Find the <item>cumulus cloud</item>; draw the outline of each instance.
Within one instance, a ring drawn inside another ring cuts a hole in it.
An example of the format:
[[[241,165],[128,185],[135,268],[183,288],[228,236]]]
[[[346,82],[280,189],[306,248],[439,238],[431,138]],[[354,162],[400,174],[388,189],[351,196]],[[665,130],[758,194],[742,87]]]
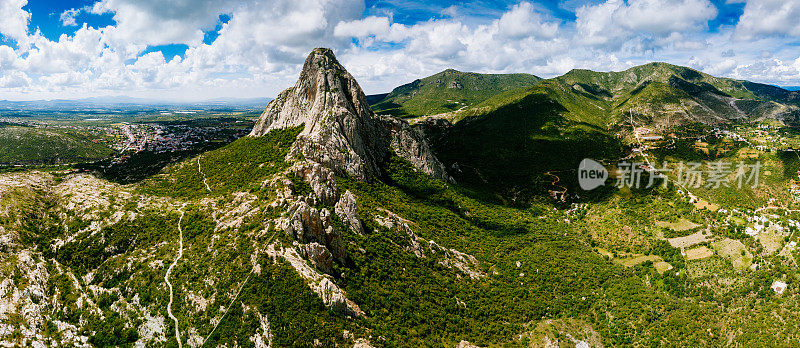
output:
[[[388,17],[369,16],[365,18],[347,22],[339,22],[334,29],[334,35],[341,37],[350,37],[363,38],[371,36],[379,36],[384,37],[389,31],[390,25],[390,21]]]
[[[770,80],[780,83],[793,83],[800,80],[800,58],[788,61],[777,58],[767,58],[747,64],[741,64],[734,68],[732,75],[739,78],[759,81]]]
[[[690,32],[706,27],[708,22],[717,16],[717,8],[707,0],[609,0],[597,5],[586,5],[579,8],[576,12],[576,26],[583,42],[592,45],[606,45],[616,48],[636,36],[645,35],[660,39],[666,38],[675,33]]]
[[[30,14],[23,9],[24,1],[0,0],[4,13],[17,13],[10,21],[8,17],[0,18],[0,34],[31,45],[16,51],[7,45],[0,45],[0,67],[19,71],[17,75],[6,74],[3,85],[9,91],[28,92],[29,82],[51,91],[60,91],[70,87],[81,88],[87,93],[101,93],[105,90],[146,91],[184,87],[190,84],[221,85],[226,81],[247,81],[247,85],[230,84],[240,89],[262,87],[265,95],[272,94],[285,83],[308,51],[318,46],[346,47],[349,41],[332,35],[335,24],[359,18],[364,10],[364,2],[347,0],[306,0],[244,1],[208,0],[171,2],[139,0],[103,0],[90,7],[65,11],[59,18],[63,25],[77,25],[76,16],[83,11],[99,14],[112,13],[116,25],[97,29],[84,25],[72,35],[63,35],[56,41],[49,40],[38,33],[28,33],[27,26]],[[184,44],[189,46],[184,58],[178,57],[167,61],[160,51],[142,54],[147,47],[169,44]],[[220,23],[219,37],[210,44],[203,43],[204,31],[212,30]],[[218,17],[223,14],[230,16],[228,23],[221,24]]]
[[[24,72],[18,71],[10,71],[1,76],[0,77],[0,87],[7,88],[16,88],[27,87],[31,85],[31,79]]]
[[[503,14],[496,24],[498,34],[511,39],[521,39],[533,37],[549,39],[555,37],[558,31],[558,23],[544,21],[542,17],[529,2],[524,2],[514,6],[510,11]]]
[[[235,5],[235,1],[225,0],[170,1],[153,0],[103,0],[93,5],[91,12],[95,14],[112,13],[117,24],[107,31],[108,40],[120,44],[124,43],[148,45],[160,45],[181,43],[195,45],[203,41],[203,30],[211,29],[216,26],[219,14],[231,12]]]
[[[389,17],[371,17],[339,23],[334,30],[335,36],[361,38],[360,47],[368,47],[382,43],[393,43],[401,45],[407,61],[416,60],[425,60],[430,67],[460,66],[464,68],[506,70],[524,67],[526,62],[537,61],[546,64],[546,55],[555,52],[558,47],[565,47],[568,42],[558,37],[559,21],[548,17],[536,10],[528,1],[513,6],[498,18],[487,24],[471,27],[454,18],[431,20],[411,25],[392,23]]]
[[[170,3],[160,0],[102,0],[88,7],[68,10],[60,14],[61,25],[79,27],[73,33],[51,40],[28,30],[30,14],[23,9],[27,0],[0,0],[0,10],[11,15],[0,17],[0,34],[18,44],[12,46],[0,43],[0,92],[20,98],[129,93],[140,96],[209,98],[219,96],[272,96],[293,83],[305,56],[313,47],[331,47],[368,92],[384,92],[402,83],[449,68],[493,73],[526,72],[550,78],[573,69],[618,70],[655,60],[692,66],[710,73],[765,82],[800,84],[798,53],[780,39],[798,29],[782,25],[797,17],[795,1],[750,0],[737,28],[723,27],[711,34],[707,31],[708,22],[716,17],[718,9],[707,0],[608,0],[576,8],[574,21],[558,17],[531,2],[523,1],[503,9],[492,18],[469,18],[458,4],[445,9],[438,18],[398,23],[392,10],[368,11],[363,0],[182,0]],[[94,29],[79,21],[82,12],[112,15],[116,24]],[[150,46],[180,44],[188,46],[186,53],[167,60],[160,51],[145,50]],[[204,42],[204,32],[220,28],[214,42]],[[729,48],[733,36],[738,40],[735,52]],[[223,14],[231,18],[224,24],[218,18]]]
[[[745,6],[744,12],[740,18],[736,28],[736,32],[737,38],[744,40],[751,39],[755,37],[769,35],[785,35],[789,36],[800,37],[800,25],[798,25],[798,19],[800,19],[800,0],[749,0]]]
[[[28,30],[27,28],[30,17],[30,13],[22,9],[27,3],[27,0],[0,0],[0,13],[3,13],[0,17],[0,34],[6,37],[20,42],[26,40]]]

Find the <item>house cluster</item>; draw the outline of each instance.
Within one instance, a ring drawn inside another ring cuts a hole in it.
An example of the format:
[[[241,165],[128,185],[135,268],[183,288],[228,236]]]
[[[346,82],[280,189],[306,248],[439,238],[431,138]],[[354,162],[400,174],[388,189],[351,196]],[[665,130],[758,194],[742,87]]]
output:
[[[125,151],[129,150],[134,152],[145,151],[149,151],[157,153],[179,151],[188,149],[199,143],[215,140],[222,140],[226,138],[233,140],[246,134],[246,130],[233,132],[223,127],[193,127],[182,124],[173,125],[151,124],[126,124],[120,127],[124,135],[124,140],[118,144],[118,150]]]
[[[800,202],[800,185],[792,180],[789,185],[788,191],[792,196],[796,202]],[[800,171],[798,171],[798,175],[800,175]]]
[[[781,294],[784,292],[787,286],[788,285],[784,282],[780,281],[774,281],[771,287],[774,292],[780,295]]]
[[[658,141],[663,140],[663,136],[654,133],[651,129],[644,127],[640,127],[635,130],[635,136],[641,141],[647,142],[652,141]]]
[[[753,222],[753,227],[749,227],[749,226],[745,228],[745,233],[751,236],[756,236],[767,228],[771,225],[771,221],[765,216],[748,216],[748,222]],[[775,224],[774,228],[778,230],[778,231],[782,231],[783,229],[779,224]]]
[[[584,214],[588,211],[589,205],[588,203],[572,203],[570,207],[566,212],[567,215],[577,215]]]
[[[761,233],[766,231],[771,228],[774,233],[783,234],[781,233],[800,230],[800,222],[796,220],[790,219],[783,221],[784,223],[778,220],[778,216],[771,214],[772,220],[769,215],[761,215],[743,214],[743,218],[747,221],[748,225],[744,231],[746,234],[754,237]]]

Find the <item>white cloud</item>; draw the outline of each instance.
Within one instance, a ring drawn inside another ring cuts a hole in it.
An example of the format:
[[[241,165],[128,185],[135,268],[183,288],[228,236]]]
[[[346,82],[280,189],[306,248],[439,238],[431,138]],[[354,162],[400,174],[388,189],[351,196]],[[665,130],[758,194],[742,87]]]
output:
[[[79,15],[82,11],[82,9],[78,9],[72,8],[61,13],[60,18],[62,25],[67,26],[77,26],[76,19],[77,15]]]
[[[747,64],[741,64],[736,67],[731,74],[734,77],[755,81],[773,81],[777,83],[793,84],[800,80],[800,58],[789,61],[785,61],[778,58],[767,58]]]
[[[457,67],[477,69],[506,70],[525,67],[525,63],[533,60],[545,63],[547,54],[552,53],[559,47],[566,47],[566,41],[557,37],[559,32],[559,21],[548,18],[539,12],[529,2],[523,2],[512,7],[499,18],[487,24],[470,27],[453,18],[426,21],[412,25],[394,23],[387,17],[371,17],[340,23],[336,26],[335,35],[342,37],[353,37],[361,39],[360,47],[369,47],[382,42],[400,44],[407,61],[424,60],[429,67]]]
[[[0,0],[0,23],[0,34],[11,39],[18,41],[24,41],[27,37],[27,28],[30,17],[30,13],[22,9],[27,3],[27,0]]]
[[[736,28],[736,35],[738,39],[747,40],[761,36],[768,35],[777,35],[800,36],[800,25],[797,24],[800,17],[800,0],[749,0],[745,6],[744,11]]]
[[[113,19],[117,22],[116,26],[110,27],[106,34],[109,41],[118,44],[160,45],[185,43],[195,45],[203,41],[203,29],[212,29],[218,21],[218,15],[232,10],[233,2],[222,0],[179,1],[143,0],[138,1],[122,0],[103,0],[93,5],[91,12],[96,14],[113,13]]]
[[[657,39],[666,38],[675,33],[691,32],[706,28],[708,22],[717,16],[717,8],[707,0],[631,0],[627,1],[619,0],[609,0],[597,5],[584,5],[576,11],[576,26],[583,42],[590,45],[607,46],[618,48],[628,40],[641,35],[648,35]]]
[[[759,81],[800,85],[800,62],[797,52],[780,37],[793,31],[776,24],[794,15],[792,4],[787,9],[765,0],[750,0],[738,28],[722,27],[714,33],[707,32],[706,24],[716,16],[717,9],[706,0],[610,0],[577,8],[575,22],[559,19],[529,2],[514,4],[492,18],[470,19],[458,5],[447,8],[440,17],[404,24],[394,22],[391,10],[364,18],[365,4],[359,0],[179,0],[171,3],[159,0],[103,0],[90,7],[65,11],[59,18],[63,25],[81,25],[73,35],[64,35],[54,41],[27,29],[31,14],[22,9],[26,0],[0,0],[0,11],[16,15],[0,17],[0,33],[18,42],[15,48],[0,44],[0,91],[6,96],[21,98],[125,94],[163,98],[207,98],[221,96],[273,96],[294,82],[305,57],[313,47],[331,47],[368,93],[385,92],[395,86],[448,68],[491,73],[526,72],[550,78],[573,69],[618,70],[655,60],[693,66],[713,74]],[[116,24],[103,28],[91,28],[75,20],[80,12],[112,13]],[[160,51],[142,54],[149,45],[187,44],[186,54],[167,60]],[[772,27],[748,30],[757,34],[748,39],[740,33],[748,26],[748,15],[775,19]],[[203,43],[203,32],[220,25],[219,36],[210,44]],[[219,24],[219,14],[231,16],[227,23]],[[733,36],[737,39],[735,52],[729,49]]]
[[[681,32],[705,28],[708,22],[717,16],[717,8],[707,0],[630,0],[628,6],[618,19],[627,27],[632,30],[649,32],[660,35],[676,32]]]
[[[384,36],[389,32],[390,22],[388,17],[382,17],[370,16],[365,18],[347,22],[339,22],[334,29],[334,35],[341,37],[350,37],[363,38],[371,36]]]
[[[182,96],[179,87],[189,87],[193,85],[220,86],[231,88],[228,95],[239,95],[243,89],[252,95],[254,90],[261,90],[261,95],[272,95],[296,78],[298,64],[311,49],[318,46],[346,47],[350,41],[333,36],[334,24],[359,18],[364,10],[364,2],[348,0],[277,0],[268,2],[254,1],[211,0],[170,2],[130,0],[104,0],[89,8],[68,10],[59,19],[66,25],[71,25],[78,13],[85,10],[95,14],[112,13],[117,25],[97,29],[84,25],[71,36],[63,35],[56,41],[48,40],[39,33],[27,33],[27,22],[31,14],[21,9],[26,3],[2,0],[3,9],[10,6],[18,12],[23,21],[0,20],[2,34],[31,45],[20,48],[20,52],[0,44],[0,68],[17,70],[21,74],[5,74],[3,86],[8,91],[19,91],[26,81],[40,87],[37,91],[63,92],[72,87],[76,93],[105,93],[116,90],[138,93],[151,93],[157,89],[168,90],[176,96]],[[149,45],[184,44],[189,46],[184,59],[178,57],[167,61],[159,51],[140,55]],[[222,26],[217,39],[211,44],[202,43],[203,31],[212,29],[219,24],[219,14],[228,14],[231,20]],[[219,91],[210,89],[202,97]]]
[[[10,71],[1,76],[0,77],[0,87],[5,88],[21,88],[30,86],[32,81],[24,72],[18,71]]]
[[[513,7],[510,11],[503,14],[500,19],[496,23],[498,33],[503,36],[512,39],[521,39],[530,37],[545,38],[549,39],[555,37],[558,31],[558,24],[554,22],[545,22],[542,17],[529,2],[523,2]]]

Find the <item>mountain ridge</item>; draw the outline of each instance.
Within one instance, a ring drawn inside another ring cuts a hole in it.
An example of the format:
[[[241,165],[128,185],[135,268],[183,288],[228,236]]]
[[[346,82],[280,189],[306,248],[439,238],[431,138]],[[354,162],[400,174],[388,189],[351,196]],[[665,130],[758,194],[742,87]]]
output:
[[[487,74],[458,71],[454,69],[447,69],[436,74],[415,80],[409,83],[396,87],[383,98],[371,104],[376,113],[398,116],[418,116],[450,112],[474,105],[501,92],[535,84],[542,79],[537,76],[523,73],[503,74]]]
[[[471,116],[483,114],[496,108],[513,102],[531,93],[545,94],[565,107],[567,118],[577,122],[585,122],[607,128],[633,122],[640,125],[664,129],[692,123],[715,124],[756,120],[771,118],[794,124],[800,119],[800,93],[785,90],[779,87],[726,78],[718,78],[690,68],[664,63],[649,63],[617,72],[599,72],[583,69],[574,69],[564,75],[544,80],[532,86],[509,91],[495,95],[472,107],[445,116],[454,123]]]

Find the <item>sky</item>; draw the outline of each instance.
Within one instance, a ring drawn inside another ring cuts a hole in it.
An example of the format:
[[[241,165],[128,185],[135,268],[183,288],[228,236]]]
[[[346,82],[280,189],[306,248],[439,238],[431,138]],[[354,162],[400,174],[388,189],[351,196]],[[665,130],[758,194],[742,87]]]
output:
[[[272,97],[295,82],[307,54],[315,47],[330,47],[368,94],[387,92],[397,86],[448,68],[485,73],[524,72],[547,78],[561,75],[575,68],[614,72],[656,60],[694,68],[710,74],[783,86],[800,86],[800,0],[605,0],[529,1],[499,0],[458,1],[452,0],[267,0],[0,0],[0,100],[64,99],[122,95],[134,97],[184,101],[238,97]]]

